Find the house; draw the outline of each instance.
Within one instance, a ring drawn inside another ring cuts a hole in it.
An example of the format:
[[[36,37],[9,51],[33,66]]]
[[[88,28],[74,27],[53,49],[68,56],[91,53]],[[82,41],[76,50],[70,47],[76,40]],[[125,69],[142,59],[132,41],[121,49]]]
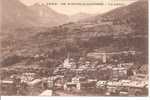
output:
[[[68,82],[64,84],[64,90],[69,90],[70,91],[75,90],[73,91],[77,90],[80,90],[81,88],[80,83],[79,83]]]
[[[51,90],[46,90],[42,92],[39,96],[52,96],[53,95],[53,91]]]
[[[36,79],[30,82],[27,82],[27,87],[26,87],[29,92],[28,92],[30,96],[35,95],[35,93],[39,92],[41,91],[36,89],[41,88],[42,90],[42,80],[38,79]]]
[[[72,82],[74,83],[78,83],[86,81],[86,78],[84,77],[77,77],[79,76],[72,78]]]
[[[148,75],[142,74],[136,74],[130,78],[132,79],[130,80],[141,81],[147,81],[148,79]]]
[[[38,79],[36,79],[30,82],[27,82],[28,85],[33,87],[39,85],[37,84],[41,84],[42,80]]]
[[[64,84],[64,90],[78,90],[76,91],[81,90],[81,84],[85,82],[86,81],[87,81],[85,77],[75,76],[77,77],[73,77],[71,82],[66,82],[68,83]]]
[[[101,81],[101,80],[97,82],[96,85],[97,88],[101,88],[106,86],[107,85],[107,81]]]
[[[89,53],[88,52],[87,57],[92,58],[98,59],[102,61],[104,63],[106,63],[108,58],[108,55],[107,57],[106,53],[92,52],[94,53]]]
[[[17,91],[16,93],[17,89],[15,85],[14,86],[14,81],[10,80],[0,80],[0,91],[1,95],[6,95],[4,94],[11,95],[16,95]]]
[[[127,74],[127,68],[121,67],[114,67],[116,68],[112,68],[112,80],[116,80],[125,79],[128,77]]]

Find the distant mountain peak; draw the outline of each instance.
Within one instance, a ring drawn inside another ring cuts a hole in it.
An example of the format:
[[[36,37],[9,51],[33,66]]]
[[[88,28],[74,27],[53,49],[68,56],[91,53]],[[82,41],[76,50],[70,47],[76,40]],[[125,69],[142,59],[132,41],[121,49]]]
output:
[[[88,18],[94,15],[82,12],[80,12],[75,14],[71,16],[70,17],[70,21],[75,22],[83,20]]]
[[[2,1],[1,3],[2,7],[1,7],[3,11],[2,12],[2,21],[3,21],[2,25],[2,29],[4,29],[4,30],[12,28],[13,29],[19,28],[32,27],[49,27],[58,25],[63,24],[68,20],[68,16],[61,14],[55,11],[46,5],[37,3],[31,6],[27,6],[23,4],[20,0],[0,0]]]

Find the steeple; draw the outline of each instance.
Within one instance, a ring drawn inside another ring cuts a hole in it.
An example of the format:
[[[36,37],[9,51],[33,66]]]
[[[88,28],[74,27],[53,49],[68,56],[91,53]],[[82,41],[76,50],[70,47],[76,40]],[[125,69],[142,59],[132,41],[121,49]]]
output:
[[[67,57],[64,61],[63,67],[64,66],[66,68],[70,68],[71,67],[70,60],[70,52],[69,54],[68,52]]]

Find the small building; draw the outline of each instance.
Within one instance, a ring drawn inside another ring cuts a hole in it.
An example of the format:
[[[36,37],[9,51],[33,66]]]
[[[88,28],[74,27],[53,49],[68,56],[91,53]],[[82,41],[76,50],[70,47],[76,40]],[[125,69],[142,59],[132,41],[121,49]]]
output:
[[[70,91],[74,90],[75,91],[80,91],[81,87],[80,85],[82,84],[79,83],[67,82],[68,83],[64,84],[64,90]]]
[[[112,68],[112,80],[116,80],[125,79],[128,77],[127,74],[127,68],[119,67],[114,67],[116,68]]]
[[[74,77],[73,79],[72,77],[72,82],[75,83],[85,82],[86,80],[86,78],[84,77]]]
[[[16,91],[17,91],[13,81],[11,80],[0,80],[0,88],[1,92],[0,90],[1,95],[16,95]]]
[[[30,82],[28,82],[26,83],[30,86],[36,86],[36,85],[41,83],[43,81],[39,79],[36,79]]]
[[[130,78],[133,80],[138,81],[148,81],[148,75],[142,74],[136,74]]]
[[[85,82],[86,81],[85,77],[81,77],[77,76],[75,77],[73,77],[71,82],[67,82],[64,86],[64,90],[78,90],[76,91],[81,90],[81,83]]]
[[[77,67],[75,61],[74,63],[74,59],[70,58],[66,58],[64,61],[63,66],[65,68],[76,68]]]
[[[31,96],[33,96],[38,95],[36,93],[40,92],[40,90],[38,90],[43,88],[42,84],[42,80],[38,79],[36,79],[30,82],[27,82],[27,89],[29,92],[27,93]]]
[[[65,83],[64,76],[57,76],[57,77],[54,81],[54,85],[55,89],[63,89],[63,87]]]
[[[93,53],[89,53],[88,52],[87,57],[92,58],[98,59],[102,61],[104,63],[106,63],[108,58],[110,57],[105,54],[107,53],[99,53],[95,52]]]
[[[96,84],[97,80],[93,79],[89,79],[88,81],[85,77],[74,77],[73,79],[72,77],[72,82],[69,82],[64,85],[64,90],[71,90],[78,91],[90,89],[95,89],[96,88]]]
[[[98,81],[96,84],[97,89],[98,88],[102,88],[106,86],[107,85],[107,81]]]
[[[42,92],[39,96],[52,96],[53,95],[53,91],[51,90],[46,90]]]

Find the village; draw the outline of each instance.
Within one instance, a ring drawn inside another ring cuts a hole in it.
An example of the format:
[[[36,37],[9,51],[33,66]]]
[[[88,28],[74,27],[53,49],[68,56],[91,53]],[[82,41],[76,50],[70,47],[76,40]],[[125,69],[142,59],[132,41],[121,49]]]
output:
[[[23,67],[17,66],[15,68],[9,69],[7,68],[1,69],[2,74],[0,84],[1,88],[1,94],[4,95],[24,95],[37,96],[35,95],[44,96],[144,96],[148,94],[148,74],[143,73],[139,72],[134,68],[135,64],[133,58],[136,55],[141,54],[141,53],[134,51],[123,51],[121,52],[106,53],[96,52],[88,53],[86,57],[80,57],[77,62],[75,59],[74,59],[68,54],[66,58],[62,64],[61,64],[56,68],[55,68],[53,72],[48,68],[44,68],[32,66],[27,67],[27,66]],[[121,57],[117,56],[115,59],[114,55],[125,55],[127,55],[123,57],[129,57],[124,59]]]

